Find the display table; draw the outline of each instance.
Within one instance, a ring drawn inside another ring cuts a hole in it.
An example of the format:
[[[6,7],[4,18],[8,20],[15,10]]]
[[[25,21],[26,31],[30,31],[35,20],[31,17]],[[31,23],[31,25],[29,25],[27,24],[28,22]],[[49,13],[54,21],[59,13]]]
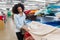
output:
[[[0,20],[0,30],[4,30],[4,21]]]
[[[60,28],[51,27],[51,26],[48,27],[48,26],[45,26],[43,27],[43,25],[39,26],[41,28],[42,27],[42,29],[38,29],[39,30],[39,32],[36,31],[36,30],[34,29],[35,30],[35,33],[33,33],[33,30],[31,29],[31,30],[29,29],[31,31],[28,31],[29,34],[34,40],[60,40],[59,36],[60,37]],[[34,23],[34,24],[28,24],[32,26],[32,25],[36,25],[31,28],[36,28],[37,29],[37,27],[35,27],[37,25]],[[44,27],[46,27],[45,29]],[[36,33],[38,33],[36,34]],[[38,23],[37,23],[38,24]],[[43,29],[43,30],[42,29]],[[46,30],[47,29],[47,30]],[[40,33],[40,34],[39,34]],[[29,36],[28,37],[29,37]]]
[[[57,29],[57,30],[47,35],[42,36],[36,35],[30,32],[30,33],[35,40],[43,40],[41,39],[47,40],[45,39],[50,40],[60,40],[60,29]]]
[[[4,23],[6,19],[6,15],[0,15],[0,30],[4,30],[5,23],[4,25]]]

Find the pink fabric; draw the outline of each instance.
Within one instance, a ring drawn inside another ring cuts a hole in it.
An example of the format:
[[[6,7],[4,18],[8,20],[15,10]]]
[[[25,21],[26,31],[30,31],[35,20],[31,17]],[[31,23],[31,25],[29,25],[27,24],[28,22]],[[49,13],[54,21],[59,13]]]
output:
[[[4,20],[6,20],[6,15],[3,15]]]

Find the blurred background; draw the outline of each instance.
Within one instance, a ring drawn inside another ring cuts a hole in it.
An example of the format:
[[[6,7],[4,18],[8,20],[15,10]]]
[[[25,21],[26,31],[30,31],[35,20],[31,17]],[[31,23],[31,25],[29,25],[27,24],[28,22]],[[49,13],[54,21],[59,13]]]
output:
[[[60,28],[60,0],[0,0],[0,40],[17,40],[15,33],[15,26],[13,18],[14,19],[13,17],[12,8],[15,4],[20,3],[24,4],[25,8],[24,13],[25,13],[27,18],[26,19],[27,24],[28,23],[32,21],[35,21],[40,22],[44,24],[50,25]],[[12,34],[13,34],[13,35],[12,36]]]
[[[25,5],[25,10],[38,10],[38,9],[44,9],[46,7],[46,5],[49,5],[50,8],[54,8],[52,9],[53,10],[53,12],[60,12],[60,0],[0,0],[0,11],[4,11],[5,12],[7,10],[8,7],[11,10],[14,4],[17,4],[17,3],[23,3]],[[53,9],[54,9],[54,10]]]

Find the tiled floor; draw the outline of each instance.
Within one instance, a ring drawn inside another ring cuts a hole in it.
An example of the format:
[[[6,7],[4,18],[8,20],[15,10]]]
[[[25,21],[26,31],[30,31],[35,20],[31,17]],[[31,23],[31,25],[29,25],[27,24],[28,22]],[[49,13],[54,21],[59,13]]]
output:
[[[0,31],[0,40],[17,40],[17,39],[14,29],[15,31],[15,27],[11,18],[8,18],[7,22],[5,26],[4,30]]]

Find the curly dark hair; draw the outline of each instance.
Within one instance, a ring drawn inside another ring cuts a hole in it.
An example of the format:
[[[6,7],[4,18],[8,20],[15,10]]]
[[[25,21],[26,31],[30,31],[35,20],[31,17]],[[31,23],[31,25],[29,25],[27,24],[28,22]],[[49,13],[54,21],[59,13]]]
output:
[[[24,5],[20,3],[16,4],[15,4],[12,9],[12,12],[15,14],[19,14],[18,10],[16,9],[19,7],[23,8],[22,9],[22,12],[24,12]]]

